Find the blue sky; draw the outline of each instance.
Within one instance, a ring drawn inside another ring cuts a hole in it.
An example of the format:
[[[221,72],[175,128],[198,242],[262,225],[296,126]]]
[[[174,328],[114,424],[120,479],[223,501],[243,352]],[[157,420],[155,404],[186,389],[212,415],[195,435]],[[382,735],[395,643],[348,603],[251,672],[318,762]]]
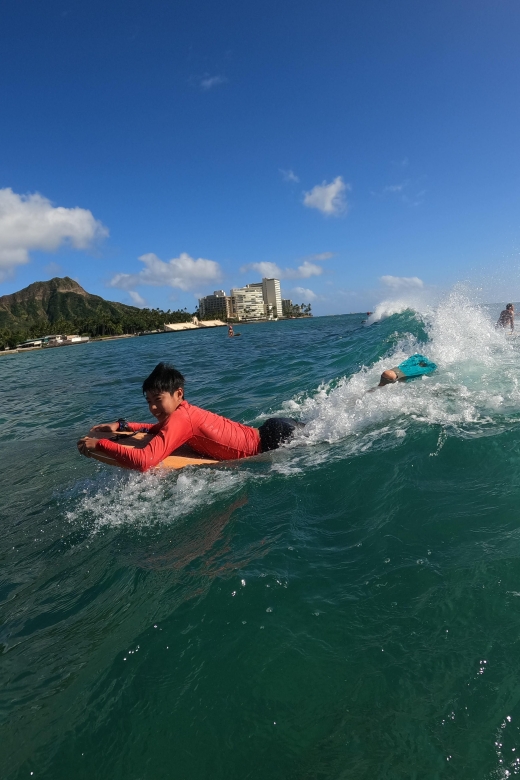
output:
[[[89,291],[121,302],[194,310],[197,295],[258,280],[264,272],[281,272],[283,293],[298,301],[311,301],[316,313],[340,313],[373,308],[379,300],[411,290],[445,290],[459,280],[476,279],[483,300],[518,299],[520,172],[519,139],[520,8],[514,0],[322,2],[217,2],[146,0],[35,3],[24,0],[4,0],[0,12],[0,105],[0,296],[54,275],[72,275]]]

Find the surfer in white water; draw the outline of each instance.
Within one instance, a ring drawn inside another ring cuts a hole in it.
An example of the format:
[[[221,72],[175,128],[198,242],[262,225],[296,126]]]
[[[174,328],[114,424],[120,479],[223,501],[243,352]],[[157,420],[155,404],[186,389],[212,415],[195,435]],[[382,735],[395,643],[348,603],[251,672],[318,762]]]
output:
[[[377,387],[381,387],[399,381],[405,381],[408,377],[397,367],[390,369],[388,369],[382,372],[379,383]]]
[[[367,392],[372,392],[381,387],[401,381],[405,381],[410,379],[428,375],[437,369],[436,364],[421,354],[416,354],[399,364],[399,366],[384,370],[381,375],[379,384]]]
[[[496,328],[509,328],[512,332],[514,329],[514,306],[512,303],[508,303],[505,308],[500,314],[498,321],[497,320]]]

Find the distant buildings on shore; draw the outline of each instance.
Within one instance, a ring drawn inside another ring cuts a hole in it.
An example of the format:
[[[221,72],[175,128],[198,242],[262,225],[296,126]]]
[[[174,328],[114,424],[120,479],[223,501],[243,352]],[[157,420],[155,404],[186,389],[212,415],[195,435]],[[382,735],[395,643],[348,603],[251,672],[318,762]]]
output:
[[[263,278],[262,282],[249,284],[242,287],[232,288],[229,296],[222,290],[217,290],[212,294],[199,299],[200,320],[213,318],[245,320],[264,319],[276,319],[288,315],[292,308],[292,302],[287,300],[282,301],[279,279]]]

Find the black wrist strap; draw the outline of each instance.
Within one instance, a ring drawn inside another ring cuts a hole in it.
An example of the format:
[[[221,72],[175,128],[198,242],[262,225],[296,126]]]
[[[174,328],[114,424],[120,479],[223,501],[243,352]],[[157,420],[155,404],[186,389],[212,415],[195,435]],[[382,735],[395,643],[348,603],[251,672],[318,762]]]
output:
[[[131,430],[127,420],[124,418],[119,418],[117,422],[118,422],[118,431],[120,432],[127,431],[127,432]]]

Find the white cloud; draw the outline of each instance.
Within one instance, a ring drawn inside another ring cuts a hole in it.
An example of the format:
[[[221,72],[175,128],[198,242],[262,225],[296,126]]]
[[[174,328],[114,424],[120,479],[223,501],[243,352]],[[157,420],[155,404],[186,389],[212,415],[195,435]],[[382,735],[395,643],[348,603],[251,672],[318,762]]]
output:
[[[241,274],[250,271],[255,271],[262,277],[282,279],[283,271],[276,263],[265,261],[267,262],[263,262],[246,264],[240,268]]]
[[[220,75],[212,76],[207,75],[201,79],[200,84],[201,88],[205,91],[207,91],[215,87],[227,82],[227,78]]]
[[[323,273],[323,269],[319,266],[313,263],[308,260],[304,260],[296,269],[292,268],[281,269],[276,263],[266,262],[252,263],[244,266],[240,269],[243,273],[251,270],[256,271],[262,277],[284,279],[291,279],[308,278],[314,276],[318,276]]]
[[[283,169],[279,169],[279,170],[282,175],[284,181],[297,183],[301,180],[299,178],[291,169],[287,170]]]
[[[417,192],[418,181],[413,182],[410,178],[395,184],[387,185],[376,191],[371,191],[371,194],[375,197],[383,199],[394,196],[398,198],[402,202],[413,207],[420,206],[422,203],[427,190],[423,189]]]
[[[323,273],[323,269],[319,266],[306,260],[294,271],[291,269],[286,269],[286,273],[285,278],[308,278],[314,276],[318,276]]]
[[[342,177],[338,176],[329,185],[324,181],[322,185],[317,185],[311,190],[304,193],[304,205],[310,208],[315,208],[327,215],[339,215],[348,211],[348,204],[345,197],[345,192],[351,189],[350,185],[345,183]]]
[[[398,184],[392,185],[388,185],[383,188],[383,194],[390,193],[400,193],[408,186],[409,182],[408,180]]]
[[[419,277],[400,277],[389,275],[380,277],[380,282],[386,286],[394,290],[413,289],[424,288],[424,283]]]
[[[28,263],[30,258],[29,251],[38,250],[48,252],[56,251],[64,242],[77,249],[88,249],[94,241],[109,236],[109,231],[100,221],[96,220],[89,210],[80,208],[55,207],[48,199],[37,193],[26,195],[18,195],[10,188],[0,189],[0,280],[12,275],[16,266]]]
[[[335,253],[329,252],[324,252],[308,256],[307,260],[314,261],[324,261],[330,259],[335,256]]]
[[[138,292],[130,290],[129,295],[135,305],[141,308],[146,306],[146,301]]]
[[[295,287],[291,292],[295,293],[308,301],[314,301],[318,296],[313,291],[307,288],[299,287]]]
[[[219,281],[221,277],[221,269],[217,262],[201,258],[195,260],[186,253],[181,253],[179,257],[171,259],[166,262],[161,260],[153,253],[143,254],[138,258],[146,266],[138,274],[130,274],[122,273],[118,274],[109,282],[109,286],[127,290],[131,290],[139,285],[162,286],[176,288],[186,291],[197,287],[201,284],[206,284]]]

